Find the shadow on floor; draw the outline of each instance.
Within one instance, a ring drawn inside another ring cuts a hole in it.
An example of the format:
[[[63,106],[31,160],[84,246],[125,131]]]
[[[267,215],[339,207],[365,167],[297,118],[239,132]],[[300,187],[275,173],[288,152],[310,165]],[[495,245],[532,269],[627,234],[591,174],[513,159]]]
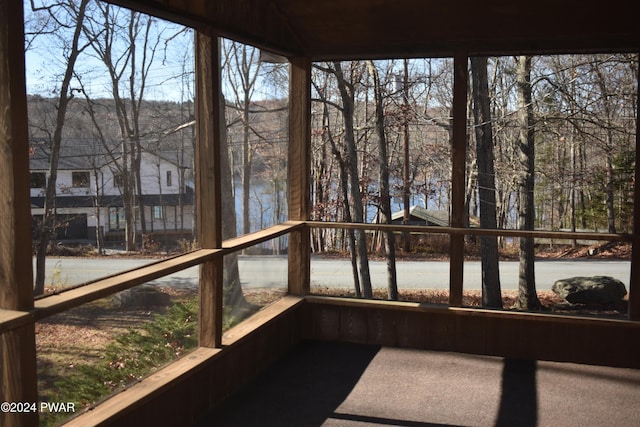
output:
[[[525,360],[505,359],[502,374],[501,394],[499,408],[496,423],[496,427],[518,426],[523,427],[535,427],[538,423],[538,409],[536,376],[537,364],[536,360]]]
[[[380,347],[335,343],[303,342],[250,385],[225,403],[223,407],[203,418],[195,427],[222,426],[319,426],[332,416],[337,407],[346,399],[371,361],[379,351]]]
[[[436,427],[453,426],[533,427],[539,425],[582,427],[587,425],[637,426],[640,418],[640,370],[529,360],[506,359],[497,357],[329,342],[310,341],[301,343],[254,381],[220,407],[206,415],[195,427],[224,426],[262,426],[341,427],[374,426]]]

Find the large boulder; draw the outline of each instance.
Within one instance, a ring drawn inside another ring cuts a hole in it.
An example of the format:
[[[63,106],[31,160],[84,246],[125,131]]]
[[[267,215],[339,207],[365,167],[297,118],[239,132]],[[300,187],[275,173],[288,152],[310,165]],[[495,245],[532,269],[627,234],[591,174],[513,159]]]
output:
[[[126,308],[131,307],[140,307],[169,306],[171,303],[171,298],[169,294],[165,293],[150,285],[142,285],[117,293],[112,296],[112,305],[116,307]]]
[[[625,285],[619,280],[609,276],[592,276],[588,277],[573,277],[556,281],[552,287],[552,291],[560,297],[573,304],[605,304],[614,303],[620,301],[627,293]]]

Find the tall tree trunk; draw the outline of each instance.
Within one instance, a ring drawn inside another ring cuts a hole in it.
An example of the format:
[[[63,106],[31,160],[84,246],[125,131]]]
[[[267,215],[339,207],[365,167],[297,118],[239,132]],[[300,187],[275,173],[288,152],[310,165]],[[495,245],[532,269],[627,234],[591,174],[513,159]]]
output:
[[[224,265],[223,281],[224,285],[224,304],[229,307],[233,307],[233,310],[242,310],[246,308],[248,304],[243,294],[240,279],[240,275],[238,265],[238,252],[234,252],[225,256],[223,261]],[[231,168],[229,159],[232,154],[229,149],[227,137],[226,126],[220,130],[221,134],[220,141],[221,160],[220,164],[221,188],[221,193],[222,200],[233,201],[233,174]],[[222,218],[224,218],[222,228],[222,241],[227,240],[237,236],[237,228],[235,203],[222,203]],[[220,93],[220,112],[221,116],[220,123],[225,123],[225,98]]]
[[[134,173],[136,185],[137,203],[139,209],[139,213],[141,234],[144,235],[147,233],[147,225],[142,180],[141,174],[142,152],[142,147],[139,136],[136,136],[135,141],[136,151],[135,149],[134,169]],[[151,213],[151,227],[153,231],[153,213]],[[139,131],[136,131],[136,135],[139,135]],[[144,244],[143,240],[140,244]]]
[[[520,230],[534,230],[534,178],[535,152],[531,76],[531,57],[521,56],[517,59],[518,116],[519,126],[518,150],[519,154],[518,188],[518,222]],[[520,309],[536,310],[540,308],[540,303],[537,296],[535,281],[534,264],[535,258],[533,238],[520,237],[519,293],[517,304]]]
[[[374,82],[375,106],[375,115],[376,119],[375,126],[378,135],[379,163],[379,170],[380,180],[379,184],[380,198],[380,213],[382,217],[380,222],[386,224],[391,224],[391,212],[388,158],[387,151],[387,144],[384,126],[384,112],[382,94],[378,73],[372,61],[367,61],[368,68]],[[387,261],[387,278],[388,298],[391,300],[398,300],[398,295],[397,276],[395,254],[395,237],[393,231],[387,231],[385,234],[385,250]]]
[[[344,214],[344,221],[348,223],[353,222],[352,220],[348,190],[348,170],[341,153],[336,143],[329,130],[328,121],[328,114],[327,103],[323,104],[323,122],[327,119],[327,138],[332,147],[332,152],[338,162],[340,173],[340,187],[342,194]],[[350,258],[352,269],[355,293],[358,298],[362,297],[362,290],[359,277],[356,251],[354,249],[356,246],[356,237],[353,229],[348,229],[347,234],[351,248],[350,253]]]
[[[591,67],[597,78],[597,83],[602,99],[605,116],[606,142],[604,146],[606,154],[606,169],[605,200],[607,215],[608,232],[614,234],[616,233],[615,193],[615,176],[613,162],[614,145],[613,125],[612,121],[614,113],[614,108],[611,104],[610,97],[610,90],[607,85],[605,78],[598,63],[592,63]]]
[[[249,141],[249,109],[250,103],[249,93],[245,91],[243,110],[242,114],[243,132],[243,163],[242,186],[243,226],[243,234],[248,234],[251,232],[250,225],[250,195],[251,185],[252,163],[251,147]]]
[[[478,177],[477,175],[480,215],[480,228],[493,229],[497,227],[493,140],[491,109],[488,86],[487,57],[471,57],[471,68],[473,80],[472,94],[474,106],[473,111],[475,126]],[[482,301],[484,307],[497,308],[502,308],[502,301],[499,271],[497,236],[482,236],[480,240],[481,246],[482,282]]]
[[[344,137],[347,157],[346,164],[349,171],[349,181],[353,212],[353,221],[357,223],[364,223],[363,207],[358,170],[358,160],[354,129],[354,100],[353,87],[349,87],[349,85],[345,79],[340,62],[333,62],[334,68],[342,101],[342,113],[345,129]],[[355,231],[356,247],[351,249],[356,251],[359,264],[359,270],[363,295],[366,298],[372,298],[373,295],[369,268],[366,235],[364,230],[359,229]]]
[[[135,212],[135,176],[132,171],[133,165],[133,160],[134,155],[131,151],[133,150],[133,145],[123,141],[122,145],[124,148],[122,153],[123,171],[122,175],[123,189],[122,196],[123,204],[123,208],[125,212],[125,248],[127,252],[136,251],[136,235]]]
[[[613,162],[613,157],[611,153],[611,150],[613,146],[613,137],[610,130],[608,130],[608,147],[606,158],[606,174],[607,178],[606,185],[606,200],[607,216],[608,232],[614,234],[617,232],[616,227],[616,216],[614,203],[615,195],[615,176]]]
[[[88,0],[84,0],[79,4],[75,20],[76,25],[67,60],[66,68],[61,85],[57,109],[56,123],[52,141],[49,174],[49,179],[46,186],[44,212],[36,254],[36,272],[34,294],[39,295],[44,294],[46,253],[50,238],[55,232],[55,208],[58,166],[62,137],[62,133],[66,117],[67,107],[73,96],[70,92],[70,85],[74,72],[75,64],[82,48],[78,47]]]
[[[104,255],[104,242],[103,231],[101,228],[102,217],[101,214],[102,205],[101,198],[101,186],[99,182],[100,172],[98,168],[94,166],[94,185],[95,193],[94,197],[96,224],[96,241],[97,251],[98,255]]]
[[[403,118],[403,224],[409,225],[410,221],[410,178],[409,133],[409,95],[408,60],[404,58],[403,65],[403,102],[402,106]],[[406,231],[403,235],[403,243],[405,252],[408,253],[411,251],[411,235]]]

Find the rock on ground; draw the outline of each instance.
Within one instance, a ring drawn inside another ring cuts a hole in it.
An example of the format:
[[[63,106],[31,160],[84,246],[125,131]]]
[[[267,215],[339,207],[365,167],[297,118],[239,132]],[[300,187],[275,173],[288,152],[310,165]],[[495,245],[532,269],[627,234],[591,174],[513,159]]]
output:
[[[560,297],[573,304],[607,304],[617,302],[624,298],[627,293],[625,285],[619,280],[609,276],[592,276],[588,277],[573,277],[556,281],[552,287],[552,291]]]
[[[143,285],[114,294],[112,298],[112,304],[116,307],[142,307],[167,306],[171,304],[171,296],[151,286]]]

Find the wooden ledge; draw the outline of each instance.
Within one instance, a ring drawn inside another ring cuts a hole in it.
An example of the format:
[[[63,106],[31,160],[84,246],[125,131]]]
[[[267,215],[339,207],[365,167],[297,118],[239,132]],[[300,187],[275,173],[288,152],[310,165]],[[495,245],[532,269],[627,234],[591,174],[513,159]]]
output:
[[[431,226],[405,225],[376,224],[370,223],[349,223],[324,221],[307,221],[306,224],[312,228],[325,228],[348,229],[391,231],[398,233],[404,232],[424,234],[472,235],[481,236],[522,237],[538,238],[561,239],[576,239],[606,241],[614,241],[631,242],[633,238],[632,234],[616,233],[580,232],[540,230],[496,229],[486,229],[475,227],[453,227]]]
[[[189,253],[166,259],[144,266],[95,281],[79,287],[65,291],[36,300],[34,304],[35,308],[34,313],[36,321],[91,301],[108,296],[120,291],[154,280],[199,264],[212,259],[220,253],[221,249],[201,249]]]
[[[0,309],[0,334],[19,328],[33,322],[33,317],[32,313],[12,310]]]
[[[192,373],[209,362],[224,350],[199,347],[184,357],[172,363],[127,389],[115,395],[64,424],[71,427],[75,426],[82,427],[91,425],[96,426],[106,423],[112,423],[114,417],[121,413],[127,412],[151,399],[155,395],[169,387],[175,382],[184,376]]]
[[[411,302],[378,300],[371,300],[352,298],[308,295],[303,298],[308,303],[312,304],[373,309],[409,311],[439,314],[448,314],[456,316],[473,317],[489,317],[497,319],[521,319],[531,321],[584,324],[588,323],[595,324],[615,326],[615,325],[640,329],[640,322],[628,320],[563,315],[518,311],[496,310],[466,307],[451,307],[444,305]]]
[[[227,331],[222,338],[222,343],[223,347],[232,346],[246,337],[258,331],[261,327],[290,310],[304,303],[304,298],[290,295],[288,295],[266,307],[249,318]]]
[[[264,242],[298,230],[304,227],[305,223],[301,221],[286,221],[286,222],[272,226],[262,230],[224,241],[222,244],[223,249],[225,249],[225,253],[229,253],[238,251]]]

